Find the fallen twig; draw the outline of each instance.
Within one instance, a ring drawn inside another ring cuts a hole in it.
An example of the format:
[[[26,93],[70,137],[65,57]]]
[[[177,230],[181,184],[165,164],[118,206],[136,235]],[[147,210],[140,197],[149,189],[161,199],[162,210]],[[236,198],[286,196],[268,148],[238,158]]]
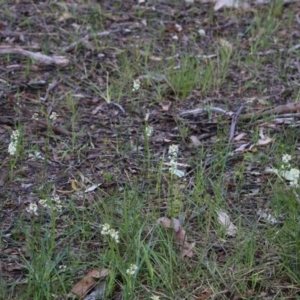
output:
[[[234,114],[233,112],[224,110],[224,109],[217,107],[206,107],[204,108],[198,108],[190,110],[183,111],[179,113],[179,116],[184,117],[182,116],[195,115],[193,116],[204,113],[202,112],[207,112],[211,111],[216,113],[223,114],[230,117]]]
[[[39,52],[33,52],[20,48],[8,47],[4,46],[6,47],[1,46],[0,49],[0,54],[16,54],[25,56],[33,59],[44,65],[55,65],[64,66],[68,65],[69,61],[66,57],[62,56],[50,56],[43,54]]]
[[[83,43],[93,38],[106,36],[109,35],[114,32],[118,31],[120,30],[115,30],[113,31],[107,31],[99,32],[95,34],[89,35],[91,34],[88,34],[84,37],[73,43],[67,46],[62,49],[63,52],[67,52],[71,51],[76,48],[79,44]]]
[[[240,115],[240,119],[250,119],[252,118],[259,117],[272,114],[279,114],[290,113],[300,111],[300,101],[293,103],[288,103],[283,105],[279,105],[275,107],[269,108],[251,113]]]
[[[237,123],[239,116],[241,113],[244,107],[244,105],[241,105],[238,110],[237,112],[232,115],[232,121],[230,129],[229,143],[231,142],[234,136]]]

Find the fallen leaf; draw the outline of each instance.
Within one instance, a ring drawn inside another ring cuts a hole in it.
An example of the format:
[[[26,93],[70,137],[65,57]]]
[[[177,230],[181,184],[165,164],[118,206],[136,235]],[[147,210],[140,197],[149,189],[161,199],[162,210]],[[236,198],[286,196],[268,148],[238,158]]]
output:
[[[193,242],[191,243],[185,242],[184,246],[180,255],[181,258],[182,256],[182,258],[186,256],[191,257],[193,256],[193,248],[195,247],[196,243],[197,242]]]
[[[264,139],[259,139],[257,143],[254,145],[260,146],[262,145],[266,145],[273,141],[273,139],[269,137],[265,137]]]
[[[92,300],[103,299],[105,294],[106,288],[106,282],[101,282],[101,283],[95,286],[94,291],[85,297],[84,300]]]
[[[73,16],[72,14],[68,12],[64,12],[58,20],[60,22],[62,22],[70,19],[74,17]]]
[[[216,11],[222,8],[226,7],[243,8],[250,8],[250,5],[244,1],[240,0],[217,0],[216,5],[215,3],[214,10]]]
[[[248,143],[240,145],[237,149],[234,150],[234,152],[241,152],[245,151],[247,147],[250,143]]]
[[[181,252],[180,257],[182,258],[186,256],[191,257],[193,256],[193,248],[194,248],[196,244],[195,242],[191,243],[186,242],[186,232],[185,230],[181,228],[179,220],[174,218],[172,220],[166,217],[162,217],[157,220],[157,223],[165,227],[166,228],[170,228],[174,229],[175,233],[174,237],[175,241],[180,248]]]
[[[209,288],[205,288],[203,291],[201,296],[199,297],[194,298],[194,300],[205,300],[209,298],[213,295],[213,291]]]
[[[98,183],[100,184],[96,184],[91,186],[84,191],[84,193],[87,193],[93,191],[98,188],[98,187],[102,185],[102,183]]]
[[[155,61],[162,61],[162,57],[155,56],[153,55],[149,55],[149,59]]]
[[[234,137],[233,141],[239,141],[245,137],[246,136],[248,135],[245,133],[241,133],[239,134],[235,137]]]
[[[21,270],[24,270],[25,268],[25,266],[20,264],[16,262],[12,262],[8,263],[3,263],[2,265],[3,269],[9,272],[17,271]]]
[[[173,218],[172,220],[166,217],[162,217],[157,220],[158,225],[159,224],[162,225],[166,228],[173,228],[175,231],[176,233],[180,228],[180,223],[178,219]]]
[[[264,140],[265,138],[266,140],[266,137],[264,133],[264,127],[260,127],[259,132],[259,137]]]
[[[170,101],[166,102],[161,102],[160,105],[163,111],[169,111],[170,108],[172,104],[172,102]]]
[[[98,279],[102,278],[108,275],[109,271],[108,269],[103,269],[100,271],[96,269],[95,269],[91,271],[90,271],[87,275],[74,285],[70,293],[69,292],[69,296],[73,296],[71,295],[74,294],[81,298],[83,298],[96,284]]]
[[[229,236],[234,236],[236,235],[236,231],[237,229],[235,225],[230,221],[230,218],[226,212],[222,210],[216,210],[216,211],[218,215],[218,220],[221,226],[225,228],[226,230],[226,234]]]
[[[73,191],[77,191],[78,190],[77,183],[78,185],[78,181],[73,179],[69,179],[68,181],[71,185]]]
[[[184,229],[180,228],[175,234],[175,241],[180,244],[183,244],[185,242],[186,238],[186,233]]]
[[[102,108],[103,107],[103,103],[99,105],[95,108],[93,110],[91,113],[94,115],[98,113]]]
[[[201,146],[201,142],[199,140],[197,136],[192,135],[191,137],[190,135],[190,139],[192,143],[192,144],[194,147],[198,147]]]

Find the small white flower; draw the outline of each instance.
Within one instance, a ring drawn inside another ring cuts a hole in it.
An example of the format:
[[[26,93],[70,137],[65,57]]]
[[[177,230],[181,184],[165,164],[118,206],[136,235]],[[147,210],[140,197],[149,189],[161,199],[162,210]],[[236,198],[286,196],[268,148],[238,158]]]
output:
[[[58,115],[56,112],[52,112],[50,116],[49,115],[49,119],[53,121],[57,119]]]
[[[39,205],[40,205],[45,208],[49,210],[50,211],[56,211],[61,212],[63,208],[62,204],[61,206],[61,201],[58,196],[54,196],[56,197],[51,197],[51,199],[50,200],[42,199],[39,200]],[[49,204],[47,204],[51,201],[53,203]]]
[[[101,234],[104,235],[109,235],[110,233],[110,225],[106,223],[103,225],[102,226]]]
[[[178,169],[177,168],[177,158],[179,146],[177,145],[170,145],[168,153],[169,154],[168,158],[170,159],[170,165],[169,169],[170,173],[177,176],[181,178],[182,177],[185,175],[185,172]]]
[[[160,297],[158,296],[153,295],[150,299],[155,300],[160,300]]]
[[[11,155],[15,155],[16,154],[16,150],[17,150],[16,144],[12,143],[10,143],[8,149],[9,154]]]
[[[40,199],[39,202],[40,205],[44,207],[48,207],[47,202],[47,200],[45,199]]]
[[[59,205],[60,203],[61,205],[61,201],[59,197],[60,196],[54,196],[56,197],[51,198],[52,201]]]
[[[38,216],[38,211],[37,213],[38,208],[36,204],[34,203],[30,203],[28,207],[26,207],[25,211],[26,209],[26,213],[27,212],[34,215]]]
[[[150,137],[151,136],[153,131],[153,127],[147,125],[145,128],[145,133],[147,137]]]
[[[118,231],[117,231],[114,229],[110,229],[109,234],[110,235],[112,239],[114,239],[116,243],[119,243],[119,235]]]
[[[205,36],[206,34],[205,30],[203,29],[199,29],[198,32],[200,36]]]
[[[32,116],[33,121],[34,120],[38,120],[38,113],[34,113]]]
[[[53,208],[54,211],[62,212],[63,206],[61,205],[55,205]]]
[[[179,146],[177,145],[170,145],[169,148],[169,152],[168,150],[169,156],[170,160],[172,157],[175,158],[173,157],[177,158]]]
[[[279,172],[281,176],[290,181],[298,181],[300,173],[300,171],[298,169],[292,168],[291,170],[287,171],[281,171]]]
[[[173,169],[175,168],[171,169],[170,167],[169,171],[170,169],[171,174],[175,175],[180,178],[184,177],[185,176],[185,172],[181,170],[177,169]]]
[[[134,92],[139,90],[140,88],[140,81],[141,80],[137,79],[135,81],[134,79],[132,91]]]
[[[113,240],[115,240],[116,243],[119,243],[119,232],[114,229],[112,229],[108,223],[103,224],[105,225],[101,225],[102,229],[101,228],[101,233],[102,235],[106,235],[110,236]]]
[[[16,130],[12,132],[12,138],[13,140],[17,140],[18,139],[20,134],[18,130]]]
[[[174,26],[178,32],[181,32],[183,29],[181,25],[177,24],[174,25],[176,26]]]
[[[19,136],[20,135],[18,130],[14,130],[16,131],[13,131],[11,136],[10,143],[8,149],[8,151],[10,155],[14,155],[16,154],[18,142]]]
[[[291,155],[287,154],[284,154],[282,157],[282,161],[283,163],[287,163],[292,159]]]
[[[136,272],[138,268],[135,264],[131,264],[130,266],[126,271],[127,274],[132,276],[135,275]]]
[[[67,266],[65,265],[60,265],[59,268],[62,272],[65,272],[67,268]]]
[[[300,175],[300,171],[298,169],[294,168],[293,168],[289,170],[276,170],[279,175],[283,177],[287,180],[290,181],[290,185],[293,187],[299,187],[298,183]]]

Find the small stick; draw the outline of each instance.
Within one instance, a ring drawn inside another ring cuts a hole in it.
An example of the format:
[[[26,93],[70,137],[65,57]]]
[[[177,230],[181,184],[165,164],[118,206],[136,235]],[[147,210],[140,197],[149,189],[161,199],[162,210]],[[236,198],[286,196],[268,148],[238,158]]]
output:
[[[298,111],[300,111],[300,101],[293,103],[288,103],[283,105],[279,105],[275,107],[271,108],[269,108],[255,112],[256,113],[248,113],[240,116],[240,119],[250,119],[255,117],[259,117],[272,114],[281,114],[290,113]]]
[[[66,57],[62,56],[50,56],[43,54],[39,52],[33,52],[25,50],[21,48],[5,47],[1,46],[0,49],[0,54],[13,54],[22,55],[33,59],[44,65],[55,65],[64,66],[68,65],[69,61]]]
[[[232,115],[232,120],[230,130],[230,132],[229,141],[228,141],[230,144],[234,136],[237,123],[239,116],[241,113],[244,107],[244,105],[241,105],[235,114]]]

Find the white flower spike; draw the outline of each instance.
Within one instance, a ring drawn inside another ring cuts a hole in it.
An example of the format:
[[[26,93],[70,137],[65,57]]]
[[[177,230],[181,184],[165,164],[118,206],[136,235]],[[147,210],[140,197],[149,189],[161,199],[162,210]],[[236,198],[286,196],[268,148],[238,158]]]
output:
[[[12,132],[10,143],[8,149],[9,154],[11,155],[15,155],[17,150],[17,148],[19,137],[20,135],[18,130],[16,130]]]
[[[130,266],[126,271],[127,274],[132,276],[135,275],[136,272],[138,268],[135,264],[131,264]]]
[[[139,90],[140,88],[140,81],[141,80],[137,79],[135,81],[134,79],[132,91],[134,92]]]

